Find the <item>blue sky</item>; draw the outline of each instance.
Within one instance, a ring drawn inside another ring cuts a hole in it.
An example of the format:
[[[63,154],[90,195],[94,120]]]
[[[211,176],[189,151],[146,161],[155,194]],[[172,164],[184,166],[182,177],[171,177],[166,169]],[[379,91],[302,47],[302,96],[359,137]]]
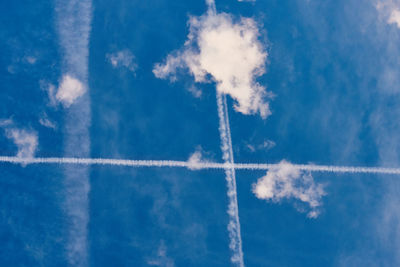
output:
[[[313,172],[296,171],[291,164],[400,167],[399,152],[400,78],[400,4],[397,0],[345,1],[288,0],[254,1],[216,0],[214,13],[212,1],[132,1],[58,0],[33,2],[24,0],[17,3],[1,2],[0,53],[1,104],[0,113],[0,155],[31,159],[35,157],[73,157],[187,161],[191,155],[199,156],[202,162],[226,162],[223,137],[216,98],[217,91],[226,94],[234,161],[248,163],[284,163],[269,171],[236,170],[237,212],[233,215],[227,213],[228,206],[235,202],[227,196],[227,177],[223,170],[198,170],[167,168],[136,168],[117,166],[42,165],[1,163],[0,192],[0,264],[6,266],[219,266],[240,265],[240,261],[230,261],[241,250],[245,266],[397,266],[400,262],[400,218],[398,210],[400,183],[396,175]],[[229,245],[236,233],[240,233],[241,248],[230,249]],[[240,232],[226,228],[238,213]]]

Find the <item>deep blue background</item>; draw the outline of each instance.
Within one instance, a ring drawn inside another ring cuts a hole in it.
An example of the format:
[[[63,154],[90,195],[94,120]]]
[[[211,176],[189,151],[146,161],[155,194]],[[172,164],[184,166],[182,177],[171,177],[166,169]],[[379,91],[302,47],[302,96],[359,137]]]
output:
[[[271,102],[272,114],[266,121],[257,116],[245,116],[229,109],[235,157],[236,162],[278,162],[283,159],[296,163],[375,166],[380,165],[399,166],[398,153],[399,84],[385,82],[385,74],[389,69],[399,76],[399,30],[381,18],[372,1],[361,4],[358,0],[323,1],[258,1],[250,3],[221,0],[216,2],[218,11],[231,13],[237,16],[253,16],[260,26],[261,38],[269,54],[266,74],[258,80],[277,96]],[[152,1],[93,1],[93,16],[89,50],[89,84],[92,107],[91,144],[91,157],[186,160],[199,146],[210,160],[219,161],[221,157],[214,86],[210,84],[195,85],[203,91],[202,98],[194,98],[187,88],[193,84],[193,77],[183,76],[175,83],[155,78],[151,70],[155,63],[163,61],[170,52],[180,48],[186,39],[188,15],[201,15],[207,9],[203,1],[156,0]],[[160,247],[165,246],[166,254],[178,266],[228,266],[230,258],[226,211],[227,203],[224,175],[221,171],[194,171],[171,169],[138,169],[104,166],[91,168],[90,183],[89,259],[92,266],[145,266],[156,258]],[[361,175],[314,174],[315,181],[325,183],[327,195],[323,199],[322,214],[316,219],[308,219],[305,214],[297,211],[290,200],[279,204],[257,200],[251,192],[251,184],[266,173],[261,172],[237,171],[237,187],[245,264],[249,266],[394,266],[400,263],[399,250],[398,177]],[[6,1],[0,2],[0,118],[13,120],[16,126],[37,131],[39,138],[38,156],[63,156],[63,107],[49,108],[46,92],[40,88],[40,80],[56,84],[61,74],[58,36],[55,28],[54,2],[21,0],[16,3]],[[66,266],[66,220],[63,205],[64,192],[62,171],[56,166],[16,166],[2,163],[0,170],[0,266]],[[123,68],[112,68],[105,55],[126,48],[134,54],[138,68],[134,74]],[[14,155],[17,148],[2,134],[0,138],[0,155]],[[56,130],[45,128],[37,122],[44,113],[58,125]],[[273,148],[250,151],[246,145],[261,145],[266,139],[277,143]],[[28,55],[38,59],[33,65],[26,61]]]

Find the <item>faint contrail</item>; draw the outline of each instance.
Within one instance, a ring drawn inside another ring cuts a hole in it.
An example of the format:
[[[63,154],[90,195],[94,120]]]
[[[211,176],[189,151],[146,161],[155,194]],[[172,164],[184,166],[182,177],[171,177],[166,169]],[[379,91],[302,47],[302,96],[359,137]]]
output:
[[[57,157],[35,158],[23,158],[11,156],[0,156],[0,162],[4,163],[25,164],[64,164],[87,165],[109,165],[113,166],[144,167],[157,167],[161,168],[166,167],[187,168],[192,171],[210,169],[224,170],[228,168],[233,168],[236,170],[250,170],[254,171],[259,170],[267,170],[280,167],[283,165],[281,164],[255,163],[236,163],[232,164],[228,163],[198,162],[194,163],[185,161],[163,160],[133,160],[119,159],[97,158],[69,158]],[[315,172],[341,173],[364,174],[379,174],[400,175],[400,168],[367,167],[349,166],[341,166],[302,164],[290,164],[291,167],[299,170]]]
[[[68,75],[78,80],[85,88],[88,92],[88,70],[89,40],[91,28],[92,10],[92,0],[55,0],[55,4],[57,19],[56,23],[58,30],[62,59],[62,70],[64,75]],[[89,173],[88,166],[70,166],[65,166],[64,173],[64,177],[65,199],[64,203],[68,228],[68,234],[66,248],[67,258],[69,266],[89,266],[88,251],[87,228],[89,220],[89,203],[88,199],[90,190]],[[65,111],[64,127],[65,131],[64,140],[64,155],[67,157],[73,156],[78,157],[89,157],[90,153],[90,145],[89,128],[91,119],[90,100],[90,95],[87,93],[81,96],[70,106]]]
[[[239,214],[237,196],[235,171],[230,128],[227,104],[226,99],[226,95],[218,91],[217,92],[217,104],[219,120],[219,128],[221,143],[221,148],[223,155],[223,160],[227,163],[225,170],[228,192],[227,192],[229,204],[228,205],[228,210],[229,220],[228,229],[230,240],[230,244],[229,246],[233,254],[231,258],[232,262],[240,266],[244,266],[241,235],[240,228]]]

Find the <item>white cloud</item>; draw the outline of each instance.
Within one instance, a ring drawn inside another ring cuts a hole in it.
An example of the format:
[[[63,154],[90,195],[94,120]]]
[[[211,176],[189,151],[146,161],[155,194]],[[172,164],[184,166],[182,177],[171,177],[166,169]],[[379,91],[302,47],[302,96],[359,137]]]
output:
[[[224,13],[216,14],[214,8],[213,1],[208,1],[209,9],[207,14],[199,17],[191,17],[189,21],[190,29],[187,40],[182,49],[167,56],[166,61],[162,64],[156,64],[153,71],[157,78],[168,78],[172,81],[176,80],[177,70],[182,69],[188,69],[193,76],[196,82],[207,82],[211,80],[217,82],[217,90],[223,93],[228,94],[235,100],[235,110],[244,114],[252,114],[259,113],[264,119],[270,114],[269,105],[264,99],[268,96],[265,87],[256,82],[256,78],[265,73],[265,64],[267,57],[267,53],[258,38],[260,34],[254,20],[250,18],[242,18],[235,20],[229,15]]]
[[[321,184],[315,184],[313,178],[310,173],[303,172],[295,168],[289,163],[283,160],[278,167],[269,170],[265,176],[260,178],[257,182],[253,184],[253,192],[257,198],[275,202],[279,202],[283,199],[296,199],[306,204],[309,206],[308,217],[315,218],[320,214],[318,208],[322,205],[321,198],[327,193],[325,193]],[[299,209],[299,211],[303,211],[303,209]]]
[[[36,132],[24,130],[25,129],[9,128],[11,129],[6,129],[6,137],[13,140],[14,144],[18,147],[17,157],[24,158],[33,158],[35,154],[38,144],[38,137]]]
[[[204,159],[203,154],[201,147],[197,147],[195,152],[191,154],[187,162],[189,163],[189,169],[193,170],[200,169],[197,165],[200,163],[205,163],[209,162],[208,160]]]
[[[65,74],[62,78],[62,80],[58,88],[57,92],[55,96],[56,100],[64,105],[64,107],[68,107],[72,105],[76,100],[86,92],[86,89],[82,82],[68,74]]]
[[[134,72],[137,68],[137,64],[134,62],[135,58],[134,56],[129,50],[125,49],[126,50],[122,50],[115,53],[107,54],[106,57],[114,68],[120,67],[124,67],[128,69],[129,71]]]
[[[396,24],[399,29],[400,27],[400,10],[396,8],[397,9],[392,10],[392,11],[389,17],[388,22],[390,24]]]
[[[400,11],[399,7],[397,3],[391,0],[380,0],[382,1],[377,1],[375,6],[381,18],[383,17],[386,23],[389,24],[395,24],[399,29],[400,27]]]

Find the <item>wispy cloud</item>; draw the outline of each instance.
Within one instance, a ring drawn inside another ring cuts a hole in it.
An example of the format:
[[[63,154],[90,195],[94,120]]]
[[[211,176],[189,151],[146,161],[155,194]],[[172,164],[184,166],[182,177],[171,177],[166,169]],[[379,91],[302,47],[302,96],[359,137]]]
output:
[[[208,82],[213,81],[217,83],[217,90],[222,93],[230,95],[235,101],[235,110],[244,114],[253,114],[258,113],[265,119],[270,113],[269,104],[265,99],[269,96],[265,87],[256,82],[256,78],[265,73],[265,63],[268,55],[263,45],[258,39],[259,33],[256,22],[250,18],[234,19],[231,15],[224,13],[216,14],[214,1],[207,1],[209,8],[207,13],[199,17],[191,17],[189,21],[190,30],[187,40],[182,49],[168,55],[164,63],[159,63],[155,65],[153,72],[157,78],[168,78],[172,81],[176,81],[178,70],[188,69],[193,76],[196,82]]]
[[[159,246],[157,251],[157,255],[151,259],[150,258],[147,262],[148,265],[153,266],[173,267],[175,266],[174,260],[167,256],[167,248],[164,241],[162,240]]]
[[[0,120],[0,127],[4,128],[5,134],[8,139],[12,140],[15,145],[16,145],[18,150],[16,156],[17,158],[28,159],[32,159],[36,152],[38,145],[38,137],[37,132],[32,130],[22,129],[15,127],[14,122],[10,119],[6,120]]]
[[[198,87],[197,89],[196,85],[192,84],[189,88],[188,86],[188,91],[196,98],[201,98],[202,94],[202,92]]]
[[[43,114],[45,115],[41,115],[43,116],[39,118],[39,123],[43,126],[47,128],[50,128],[54,130],[57,128],[57,125],[48,118],[46,114]]]
[[[53,107],[57,106],[58,100],[57,102],[56,95],[56,87],[52,84],[44,80],[40,80],[39,85],[40,83],[40,88],[47,93],[49,103],[47,104],[52,107]]]
[[[113,67],[114,68],[123,67],[127,69],[132,72],[135,72],[137,68],[137,64],[136,64],[134,55],[133,55],[129,50],[125,49],[114,53],[107,54],[106,57]]]
[[[301,201],[309,206],[308,217],[315,218],[320,214],[318,208],[322,205],[321,201],[322,197],[326,194],[321,184],[316,184],[313,178],[309,172],[304,172],[297,169],[292,165],[286,161],[282,161],[278,166],[269,170],[266,175],[260,178],[257,182],[253,184],[253,192],[257,198],[275,202],[279,202],[285,199],[293,199]],[[298,208],[300,212],[304,210]]]
[[[268,140],[264,140],[262,143],[256,144],[247,143],[246,145],[247,149],[251,151],[251,152],[255,152],[261,150],[269,150],[275,147],[276,143],[274,141]]]

